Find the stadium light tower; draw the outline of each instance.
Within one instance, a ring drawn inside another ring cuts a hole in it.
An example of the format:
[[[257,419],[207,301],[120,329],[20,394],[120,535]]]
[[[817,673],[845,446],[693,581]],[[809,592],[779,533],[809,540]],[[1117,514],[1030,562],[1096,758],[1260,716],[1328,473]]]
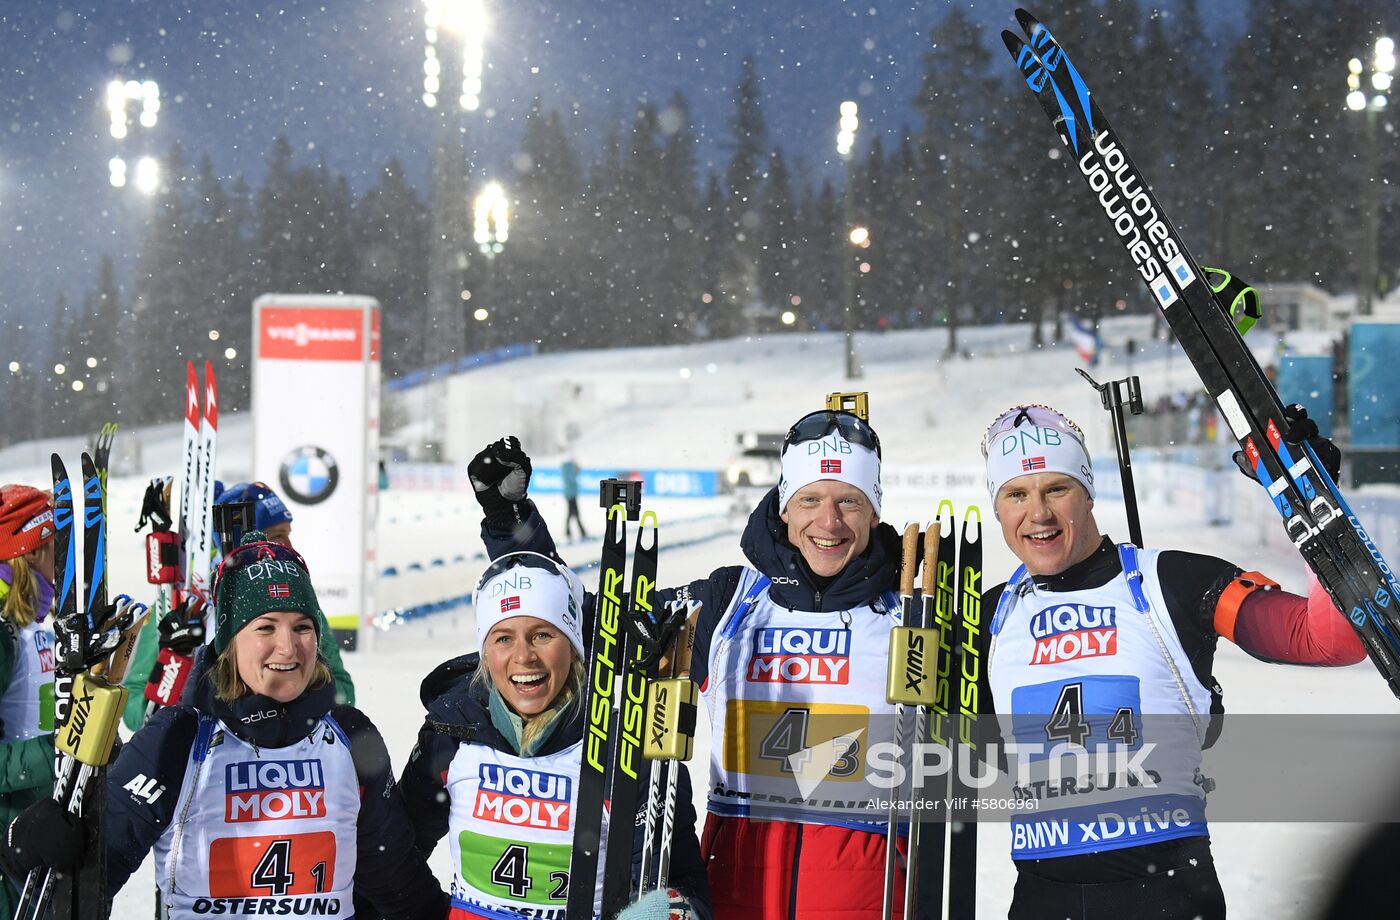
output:
[[[1376,121],[1379,112],[1386,109],[1396,64],[1394,40],[1387,36],[1382,36],[1376,40],[1369,71],[1359,58],[1352,58],[1349,63],[1347,106],[1350,110],[1365,112],[1365,145],[1366,165],[1363,204],[1365,219],[1362,243],[1362,256],[1358,280],[1358,315],[1370,315],[1373,311],[1373,300],[1377,288],[1379,200],[1381,182],[1377,175],[1377,154]]]
[[[502,252],[509,235],[509,203],[500,183],[491,182],[483,188],[474,201],[474,240],[486,261],[485,298],[490,310],[495,310],[498,318],[505,319],[495,302],[497,295],[495,271],[495,257]],[[487,306],[478,306],[474,314],[478,320],[482,320]]]
[[[852,163],[856,133],[859,125],[857,103],[849,99],[840,103],[836,149],[845,166],[845,178],[843,198],[843,223],[845,228],[851,228],[853,216],[853,172]],[[848,380],[858,379],[861,374],[854,347],[855,277],[852,269],[851,258],[843,246],[840,266],[842,281],[845,342],[845,373]]]
[[[479,107],[482,87],[483,45],[488,23],[483,0],[426,0],[425,27],[424,72],[422,101],[429,108],[437,107],[442,89],[445,67],[439,46],[449,36],[459,37],[462,45],[459,108],[472,112]]]
[[[467,155],[464,146],[466,114],[481,107],[483,47],[488,24],[484,0],[424,0],[425,38],[421,102],[435,112],[434,147],[429,203],[432,228],[428,257],[428,309],[419,352],[426,366],[439,365],[465,354],[472,338],[461,305],[464,275],[472,259],[470,196]]]
[[[502,252],[509,233],[509,204],[503,189],[499,183],[491,182],[477,195],[474,206],[474,239],[483,254],[492,257]]]
[[[119,145],[127,139],[132,130],[132,112],[136,112],[136,124],[142,129],[152,129],[157,124],[160,107],[159,85],[153,80],[138,81],[114,79],[106,86],[106,102],[109,115],[109,134]],[[134,186],[140,191],[147,194],[154,192],[159,185],[159,165],[153,157],[143,156],[136,163]],[[128,162],[119,152],[109,160],[109,183],[117,189],[128,185]]]

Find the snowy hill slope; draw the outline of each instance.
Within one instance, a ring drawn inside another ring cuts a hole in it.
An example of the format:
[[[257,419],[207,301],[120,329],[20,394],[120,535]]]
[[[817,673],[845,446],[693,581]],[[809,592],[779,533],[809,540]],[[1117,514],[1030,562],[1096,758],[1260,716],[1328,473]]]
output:
[[[1095,393],[1072,371],[1079,361],[1066,345],[1030,351],[1027,326],[1001,326],[963,330],[959,356],[943,360],[947,334],[939,330],[860,335],[856,341],[866,375],[858,382],[845,382],[840,335],[772,336],[680,347],[544,355],[471,372],[457,382],[493,409],[469,414],[463,440],[477,446],[528,421],[541,440],[527,444],[540,468],[561,459],[564,432],[575,434],[573,452],[585,465],[723,467],[741,430],[780,431],[833,390],[868,389],[888,468],[928,465],[980,466],[979,440],[986,424],[1000,409],[1024,401],[1052,403],[1080,421],[1102,463],[1099,481],[1114,480],[1108,426]],[[1352,832],[1345,825],[1215,825],[1213,839],[1233,918],[1295,917],[1317,895]],[[414,621],[375,637],[372,650],[346,655],[362,707],[383,731],[396,764],[404,763],[420,723],[417,683],[439,661],[475,647],[470,609]],[[1216,667],[1231,712],[1395,711],[1370,664],[1330,672],[1265,665],[1222,643]],[[1142,510],[1147,542],[1220,555],[1273,575],[1294,591],[1303,587],[1303,567],[1295,554],[1264,538],[1275,529],[1257,487],[1245,482],[1235,503],[1242,510],[1229,525],[1208,527],[1199,508],[1167,488],[1151,491]],[[379,547],[405,561],[471,555],[479,551],[477,508],[469,494],[390,491],[382,496]],[[111,487],[113,587],[144,594],[139,538],[132,534],[145,478],[176,467],[179,436],[164,428],[145,436],[119,433]],[[662,554],[661,583],[677,584],[741,559],[736,533],[743,515],[726,517],[729,499],[664,502],[662,544],[712,532],[716,538]],[[980,915],[1004,917],[1013,878],[1005,826],[989,824],[981,839]],[[1200,388],[1183,356],[1150,342],[1134,364],[1149,401],[1164,392]],[[1105,324],[1110,362],[1094,371],[1100,380],[1125,376],[1122,342],[1147,339],[1147,318],[1122,318]],[[47,480],[47,443],[0,452],[0,479],[40,482]],[[248,476],[248,425],[235,417],[223,425],[219,474],[228,480]],[[888,495],[885,518],[894,525],[931,516],[938,497],[913,490]],[[151,871],[144,868],[118,898],[114,915],[122,920],[151,916]],[[986,571],[989,584],[1004,579],[1014,563],[988,513]],[[1108,534],[1126,539],[1122,506],[1108,497],[1108,483],[1095,512]],[[467,560],[449,570],[458,593],[468,591],[481,563]],[[574,565],[596,560],[596,543],[587,541],[562,548]],[[539,506],[556,530],[562,526],[563,502],[544,495]],[[975,485],[951,496],[957,504],[988,503]],[[709,746],[704,724],[693,768],[703,774]],[[447,879],[446,848],[435,855],[434,868]],[[1149,462],[1137,467],[1141,482],[1157,476]],[[75,438],[59,448],[74,457],[80,445]],[[583,503],[591,528],[600,514]],[[139,455],[122,442],[142,444]]]

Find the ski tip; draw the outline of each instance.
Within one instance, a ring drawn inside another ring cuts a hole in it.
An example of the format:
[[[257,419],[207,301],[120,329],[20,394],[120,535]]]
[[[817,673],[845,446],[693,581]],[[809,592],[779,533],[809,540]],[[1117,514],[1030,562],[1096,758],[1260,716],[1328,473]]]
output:
[[[1009,30],[1002,30],[1001,35],[1004,44],[1013,58],[1019,60],[1023,49],[1028,49],[1023,39]]]
[[[943,499],[938,502],[935,520],[940,520],[946,517],[953,517],[955,508],[953,502],[949,499]]]
[[[1038,19],[1026,9],[1018,7],[1014,13],[1015,18],[1027,35],[1033,38],[1037,30],[1043,30],[1049,32]]]
[[[982,514],[979,506],[970,504],[964,512],[963,523],[963,539],[970,542],[980,538],[982,527]],[[976,526],[971,538],[969,538],[969,527]]]

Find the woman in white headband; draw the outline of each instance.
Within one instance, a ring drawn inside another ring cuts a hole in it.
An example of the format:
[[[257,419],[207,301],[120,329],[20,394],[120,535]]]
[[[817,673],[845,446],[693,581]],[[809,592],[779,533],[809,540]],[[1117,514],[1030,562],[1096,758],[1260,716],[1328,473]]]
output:
[[[584,726],[581,706],[584,686],[583,589],[572,571],[546,556],[521,551],[497,558],[481,577],[473,594],[479,651],[444,662],[424,680],[421,693],[428,715],[398,788],[414,824],[418,850],[429,854],[446,834],[452,850],[451,920],[511,916],[564,917],[568,887],[558,882],[568,878]],[[687,772],[681,769],[670,890],[653,892],[622,911],[618,920],[708,916],[707,893]],[[600,911],[602,890],[596,885],[593,915]]]

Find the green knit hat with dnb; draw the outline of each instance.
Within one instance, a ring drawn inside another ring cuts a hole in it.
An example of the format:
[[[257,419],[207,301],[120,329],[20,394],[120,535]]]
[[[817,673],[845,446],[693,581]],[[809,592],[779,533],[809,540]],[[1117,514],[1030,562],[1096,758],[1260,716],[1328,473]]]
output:
[[[267,613],[287,611],[304,613],[310,618],[319,635],[322,614],[310,577],[300,556],[287,547],[268,542],[262,532],[252,531],[245,535],[239,546],[220,566],[215,589],[215,631],[213,643],[215,654],[222,653],[238,632],[256,618]]]

